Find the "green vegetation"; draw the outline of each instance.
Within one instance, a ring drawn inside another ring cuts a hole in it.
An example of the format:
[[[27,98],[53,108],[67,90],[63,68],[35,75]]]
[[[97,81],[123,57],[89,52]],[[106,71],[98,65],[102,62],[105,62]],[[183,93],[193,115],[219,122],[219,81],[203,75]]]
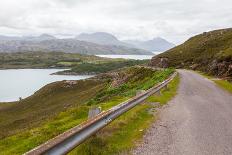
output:
[[[0,138],[6,137],[34,127],[39,125],[43,122],[55,116],[61,112],[74,107],[77,107],[87,102],[97,94],[101,90],[107,86],[103,81],[87,80],[83,80],[81,81],[77,81],[74,83],[65,82],[65,81],[60,82],[56,82],[48,85],[38,91],[33,95],[21,101],[11,103],[6,105],[4,104],[0,104]]]
[[[215,80],[214,82],[221,87],[228,91],[232,93],[232,83],[229,82],[225,80]]]
[[[106,72],[118,69],[119,68],[128,67],[141,64],[145,64],[149,61],[145,60],[129,60],[125,61],[116,61],[101,63],[96,63],[98,64],[92,63],[84,63],[76,64],[71,70],[67,70],[56,73],[58,74],[92,74],[104,73]]]
[[[162,95],[158,96],[154,96],[154,95],[149,97],[146,101],[149,102],[158,102],[162,105],[166,104],[169,100],[171,100],[173,96],[175,96],[177,93],[177,89],[180,81],[179,76],[176,76],[173,80],[168,86],[167,89],[163,89],[161,92]]]
[[[43,123],[37,127],[34,128],[29,130],[28,129],[16,134],[12,136],[10,136],[0,140],[0,150],[1,150],[0,154],[9,155],[15,154],[13,155],[15,155],[24,153],[29,150],[50,139],[57,135],[62,133],[65,131],[86,120],[88,113],[88,107],[84,106],[80,106],[82,107],[76,107],[60,113],[59,115],[52,119],[50,119],[44,123]]]
[[[1,135],[0,140],[0,149],[2,154],[6,155],[17,154],[21,154],[35,147],[53,137],[79,124],[87,119],[88,110],[93,106],[100,106],[105,110],[126,100],[137,93],[137,91],[143,89],[147,89],[167,78],[175,70],[171,69],[167,69],[162,71],[158,71],[142,67],[132,67],[130,68],[122,69],[117,72],[110,73],[98,76],[88,80],[55,82],[46,86],[38,91],[32,96],[21,101],[8,104],[4,104],[0,105],[0,131]],[[152,119],[152,117],[146,113],[149,106],[135,108],[142,113],[135,117],[135,113],[129,114],[128,112],[128,119],[125,115],[121,119],[125,117],[122,122],[117,125],[120,128],[125,120],[124,128],[127,121],[133,121],[129,118],[134,118],[138,119],[141,118],[137,126],[149,124],[146,120]],[[136,134],[131,133],[133,138]],[[113,85],[118,82],[120,84]],[[115,147],[115,151],[119,148]],[[135,125],[136,128],[135,119],[134,121]]]
[[[135,145],[137,143],[141,140],[142,136],[150,125],[158,117],[150,111],[154,108],[150,102],[155,102],[160,101],[162,105],[168,102],[172,97],[176,95],[179,81],[179,77],[178,76],[168,85],[167,89],[163,89],[161,92],[161,96],[154,95],[148,98],[145,102],[147,104],[141,104],[132,109],[128,112],[121,116],[94,136],[81,145],[70,153],[70,155],[75,155],[79,154],[86,155],[101,155],[118,154],[122,153],[123,154],[129,154],[129,152]]]
[[[8,69],[41,68],[71,68],[71,70],[67,70],[63,72],[58,72],[58,74],[92,74],[101,73],[109,71],[120,68],[125,67],[133,66],[139,64],[145,64],[149,61],[147,60],[133,60],[117,59],[103,58],[91,55],[84,55],[71,53],[51,52],[21,52],[17,53],[0,53],[0,69]]]
[[[110,61],[109,59],[102,58],[94,56],[83,55],[79,54],[68,53],[54,52],[21,52],[17,53],[0,53],[0,67],[1,69],[5,69],[14,68],[12,69],[19,68],[54,68],[70,67],[73,65],[84,62],[95,63],[101,62]]]
[[[232,28],[229,29],[225,29],[208,32],[204,32],[204,33],[191,38],[186,42],[155,57],[153,63],[158,58],[168,58],[168,63],[167,61],[169,67],[184,68],[190,68],[195,70],[199,70],[208,73],[212,75],[224,77],[232,77],[232,70],[230,66],[232,65]]]
[[[174,69],[167,69],[160,71],[155,71],[149,68],[139,67],[133,67],[125,69],[124,69],[118,72],[117,74],[117,78],[122,79],[124,79],[123,83],[117,86],[118,87],[113,87],[111,86],[101,92],[87,104],[91,105],[96,104],[97,104],[103,101],[106,101],[110,99],[115,96],[126,97],[131,97],[135,95],[138,90],[146,90],[159,83],[163,81],[170,75],[174,72]],[[117,81],[113,81],[113,83],[118,81],[116,80]],[[118,80],[120,81],[119,84],[122,80]]]
[[[136,141],[141,138],[145,131],[145,129],[147,129],[151,123],[155,118],[152,114],[148,112],[152,107],[151,105],[147,104],[142,104],[137,106],[132,110],[131,110],[118,118],[117,120],[113,121],[110,125],[106,127],[94,136],[92,137],[80,146],[71,152],[70,155],[75,155],[79,154],[84,155],[101,155],[118,154],[127,151],[135,145],[135,141]]]
[[[220,87],[226,90],[227,90],[227,91],[232,93],[232,83],[226,80],[215,78],[205,73],[197,71],[199,72],[196,72],[207,78],[213,81]]]

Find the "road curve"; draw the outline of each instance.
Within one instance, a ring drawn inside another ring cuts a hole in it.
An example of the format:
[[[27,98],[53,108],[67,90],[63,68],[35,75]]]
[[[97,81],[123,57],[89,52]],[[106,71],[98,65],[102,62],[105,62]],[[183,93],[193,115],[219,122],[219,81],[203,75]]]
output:
[[[135,155],[232,155],[232,95],[218,87],[211,81],[198,74],[191,71],[179,70],[180,77],[181,79],[178,94],[174,99],[169,102],[168,106],[163,109],[160,113],[159,120],[153,124],[151,128],[144,137],[144,141],[131,153]]]

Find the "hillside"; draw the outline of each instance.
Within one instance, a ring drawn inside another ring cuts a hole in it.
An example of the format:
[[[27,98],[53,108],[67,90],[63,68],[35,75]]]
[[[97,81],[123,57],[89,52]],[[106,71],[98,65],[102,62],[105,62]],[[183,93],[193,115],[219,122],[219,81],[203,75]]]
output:
[[[64,81],[56,82],[49,84],[42,88],[33,95],[21,101],[16,102],[12,102],[9,104],[1,104],[0,107],[0,141],[4,137],[10,135],[23,131],[23,129],[27,129],[36,126],[57,114],[70,108],[75,107],[89,101],[93,97],[97,94],[98,91],[102,90],[105,86],[103,81],[97,80],[82,80],[78,81]]]
[[[155,52],[160,52],[168,50],[176,46],[172,43],[171,43],[164,39],[159,37],[158,37],[156,38],[155,38],[151,40],[144,41],[132,40],[126,40],[125,42],[129,43],[127,44],[131,44],[133,45],[137,48],[143,49],[148,51]]]
[[[104,63],[112,61],[118,61],[113,59],[103,58],[99,57],[90,55],[84,55],[71,53],[53,52],[19,52],[15,53],[0,53],[0,69],[14,69],[35,68],[59,68],[70,67],[83,63]]]
[[[224,29],[207,32],[198,35],[191,38],[184,43],[159,55],[155,56],[151,61],[151,65],[161,67],[168,67],[187,68],[202,71],[216,76],[225,77],[232,77],[232,28]]]
[[[8,53],[34,51],[42,51],[53,52],[55,51],[69,53],[75,53],[92,55],[101,54],[107,54],[136,55],[134,54],[143,55],[151,55],[152,53],[145,50],[128,47],[121,45],[102,45],[90,42],[82,41],[77,40],[72,38],[68,39],[58,39],[50,35],[44,34],[41,35],[37,37],[32,36],[22,37],[14,37],[0,36],[0,53],[4,53],[6,52]]]
[[[87,80],[54,82],[45,86],[33,95],[20,101],[16,102],[0,104],[0,149],[2,154],[7,155],[15,154],[13,155],[22,154],[31,149],[65,131],[79,124],[88,118],[88,111],[91,107],[100,106],[104,111],[134,96],[138,90],[146,90],[167,78],[175,71],[171,69],[162,70],[155,70],[150,68],[136,67],[132,67],[119,70],[118,71],[100,75],[96,77]],[[119,122],[121,124],[106,135],[113,135],[116,131],[121,131],[121,127],[127,123]],[[133,117],[129,119],[138,121],[137,117]],[[133,113],[137,116],[141,112],[139,111]],[[149,112],[148,107],[144,111]],[[116,151],[123,148],[117,148]],[[130,143],[135,142],[131,140]]]

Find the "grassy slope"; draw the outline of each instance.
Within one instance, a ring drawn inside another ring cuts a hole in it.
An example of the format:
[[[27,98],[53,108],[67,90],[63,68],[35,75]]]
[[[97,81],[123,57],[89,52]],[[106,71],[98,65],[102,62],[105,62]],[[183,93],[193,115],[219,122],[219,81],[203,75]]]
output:
[[[122,84],[117,87],[116,88],[111,86],[100,93],[88,103],[89,105],[96,104],[97,104],[103,101],[107,101],[111,99],[111,97],[117,96],[122,97],[131,97],[135,95],[138,90],[146,90],[150,88],[156,84],[165,80],[168,76],[174,72],[174,70],[172,69],[167,69],[160,71],[155,71],[151,69],[146,68],[142,68],[132,67],[131,68],[123,69],[116,74],[121,78],[125,78],[125,76],[127,80],[125,80]]]
[[[132,109],[128,112],[121,116],[110,124],[110,125],[106,127],[97,134],[88,140],[80,146],[72,151],[69,155],[75,155],[79,154],[86,155],[101,155],[118,154],[122,153],[129,154],[129,152],[141,139],[146,130],[150,125],[156,119],[156,115],[155,115],[150,112],[154,107],[148,103],[153,102],[159,102],[163,105],[167,103],[172,97],[176,95],[179,82],[179,77],[177,76],[168,86],[168,88],[161,91],[162,96],[156,96],[154,95],[150,97],[145,101],[147,104],[141,104]]]
[[[205,33],[196,36],[191,38],[183,44],[182,44],[159,55],[154,58],[165,57],[169,59],[168,64],[169,62],[169,66],[189,68],[190,66],[194,64],[199,65],[195,68],[202,71],[209,72],[209,64],[214,60],[218,60],[216,61],[221,62],[226,61],[231,64],[232,60],[232,29],[225,29],[221,30],[218,30]],[[219,72],[221,71],[219,70],[220,71],[216,71],[215,75]],[[224,74],[226,73],[221,73]]]
[[[97,94],[97,92],[104,88],[104,83],[100,81],[88,80],[79,81],[75,84],[71,85],[65,82],[56,82],[48,85],[41,89],[30,97],[18,102],[14,102],[10,104],[6,105],[2,104],[0,110],[0,138],[14,134],[24,130],[29,129],[54,116],[63,111],[72,107],[75,107],[85,103]]]
[[[69,67],[76,64],[84,62],[88,62],[95,63],[101,62],[110,61],[110,59],[102,58],[94,56],[83,55],[70,53],[52,52],[21,52],[17,53],[0,53],[0,68],[39,68],[60,67]]]
[[[232,83],[229,82],[224,80],[215,80],[214,82],[221,87],[226,90],[232,93]]]
[[[90,63],[83,63],[77,64],[74,66],[73,66],[71,70],[67,70],[56,73],[59,74],[93,74],[103,73],[117,69],[125,67],[128,67],[141,64],[145,64],[149,61],[145,60],[126,60],[122,61],[115,61],[100,63],[94,63],[96,64]]]
[[[174,71],[169,69],[162,71],[154,71],[150,69],[132,67],[134,68],[122,69],[119,74],[132,76],[126,80],[121,86],[115,88],[110,85],[110,78],[108,81],[108,85],[99,81],[85,80],[70,87],[66,87],[63,82],[54,83],[45,87],[34,95],[20,103],[15,103],[11,106],[0,106],[1,112],[0,129],[2,136],[8,136],[0,139],[0,149],[2,154],[21,154],[51,138],[77,125],[82,122],[87,118],[88,110],[91,106],[100,106],[104,109],[108,109],[113,106],[118,104],[136,94],[136,90],[149,88],[166,78]],[[7,115],[9,111],[12,114]],[[17,114],[13,113],[17,110]],[[109,77],[105,76],[107,80]],[[3,111],[8,110],[8,112]]]
[[[162,105],[166,104],[168,101],[172,99],[172,97],[176,95],[177,94],[177,90],[180,80],[178,75],[177,77],[175,77],[173,81],[168,85],[167,89],[163,89],[161,92],[162,95],[158,96],[152,95],[154,96],[150,96],[147,100],[147,102],[158,102]]]
[[[227,91],[232,93],[232,83],[222,79],[217,79],[205,73],[201,72],[196,72],[198,73],[209,79],[213,81],[220,87],[226,90],[227,90]]]

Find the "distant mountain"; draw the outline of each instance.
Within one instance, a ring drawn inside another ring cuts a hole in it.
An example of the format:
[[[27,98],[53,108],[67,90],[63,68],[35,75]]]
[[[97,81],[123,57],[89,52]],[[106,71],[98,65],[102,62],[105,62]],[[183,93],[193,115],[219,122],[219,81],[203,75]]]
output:
[[[114,45],[119,46],[134,47],[134,46],[118,40],[114,35],[108,33],[102,32],[97,32],[95,33],[90,33],[92,34],[84,33],[79,34],[81,35],[76,36],[77,41],[78,40],[90,42],[102,45]]]
[[[165,51],[174,47],[175,45],[159,37],[155,38],[151,40],[146,41],[130,40],[121,41],[117,39],[114,35],[108,33],[102,32],[98,32],[94,33],[90,33],[92,34],[84,33],[83,33],[75,37],[77,38],[74,38],[78,40],[90,42],[103,45],[110,45],[123,46],[141,49],[153,52],[160,52]]]
[[[21,37],[1,36],[0,34],[0,52],[15,52],[38,51],[43,51],[52,52],[54,51],[71,53],[90,54],[111,54],[134,55],[138,54],[141,55],[151,55],[152,53],[142,49],[138,49],[134,47],[120,41],[114,36],[110,34],[102,32],[98,32],[93,34],[82,34],[75,38],[67,39],[59,39],[51,35],[47,34],[43,34],[39,36],[25,36]]]
[[[162,52],[170,49],[176,46],[172,43],[171,43],[164,39],[159,37],[158,37],[156,38],[155,38],[151,40],[145,41],[131,40],[127,40],[123,41],[126,42],[126,43],[134,45],[137,49],[138,48],[153,52]]]
[[[53,37],[48,35],[40,35],[42,36],[29,38],[29,37],[13,40],[0,40],[0,52],[24,52],[31,51],[58,52],[74,53],[85,54],[93,55],[98,54],[112,54],[133,55],[137,54],[142,55],[150,55],[153,53],[144,50],[122,46],[110,45],[101,45],[89,42],[81,41],[74,39],[53,39]]]
[[[12,36],[8,36],[0,35],[0,41],[3,40],[20,40],[21,38],[22,37]]]
[[[51,35],[47,34],[42,34],[39,36],[25,36],[21,38],[21,40],[36,41],[50,40],[57,39],[57,38]]]
[[[21,40],[36,41],[49,40],[53,39],[57,39],[57,38],[51,35],[47,34],[42,34],[39,36],[21,36],[23,37],[15,36],[8,36],[0,35],[0,40],[4,41],[5,39],[5,41],[16,40]]]

